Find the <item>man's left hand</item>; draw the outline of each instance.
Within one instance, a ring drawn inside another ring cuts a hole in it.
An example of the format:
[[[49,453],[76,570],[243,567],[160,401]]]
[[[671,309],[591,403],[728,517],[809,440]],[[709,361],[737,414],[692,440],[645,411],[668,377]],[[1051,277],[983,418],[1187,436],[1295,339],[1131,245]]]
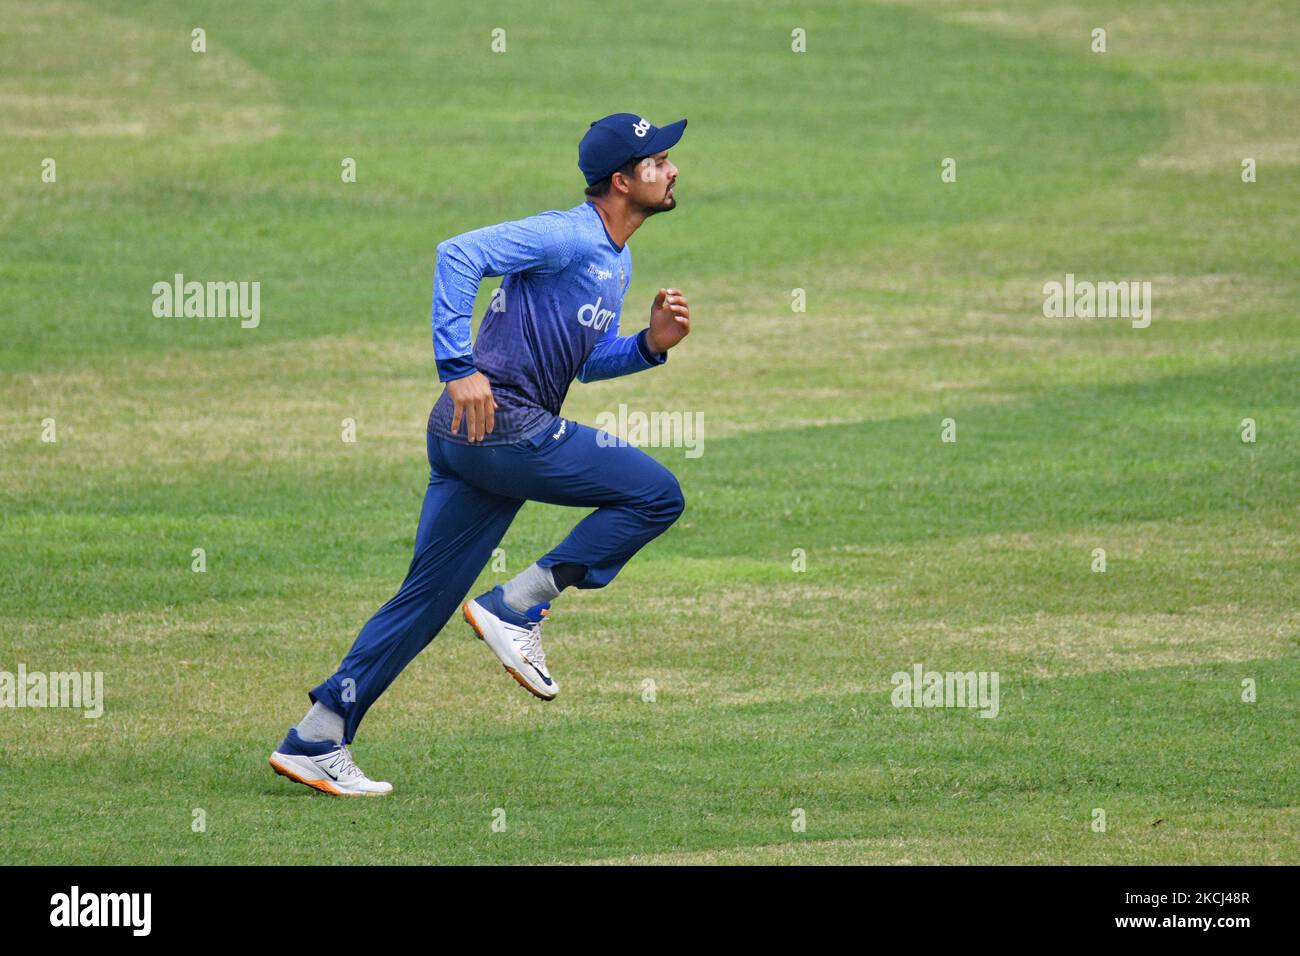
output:
[[[680,342],[690,332],[690,314],[688,302],[677,288],[660,289],[652,305],[650,323],[645,344],[655,353],[664,353]]]

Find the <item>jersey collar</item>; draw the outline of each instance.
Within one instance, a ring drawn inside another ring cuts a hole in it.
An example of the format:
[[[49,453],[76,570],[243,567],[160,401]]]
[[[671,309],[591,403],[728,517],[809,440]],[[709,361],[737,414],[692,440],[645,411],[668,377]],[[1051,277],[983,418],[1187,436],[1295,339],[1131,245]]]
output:
[[[586,200],[585,205],[589,207],[599,223],[611,247],[619,254],[624,250],[624,246],[618,245],[609,234],[603,219],[595,205],[591,200]]]

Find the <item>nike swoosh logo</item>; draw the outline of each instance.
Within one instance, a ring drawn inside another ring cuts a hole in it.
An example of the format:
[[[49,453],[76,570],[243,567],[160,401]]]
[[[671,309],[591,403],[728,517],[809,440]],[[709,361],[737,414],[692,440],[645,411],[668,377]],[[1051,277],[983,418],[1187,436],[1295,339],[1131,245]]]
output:
[[[328,768],[318,763],[317,762],[317,766],[333,780],[338,781],[339,777],[331,772]]]
[[[530,666],[532,667],[537,674],[547,686],[551,686],[553,682],[551,679],[541,672],[539,668],[524,656],[520,655],[523,660]]]

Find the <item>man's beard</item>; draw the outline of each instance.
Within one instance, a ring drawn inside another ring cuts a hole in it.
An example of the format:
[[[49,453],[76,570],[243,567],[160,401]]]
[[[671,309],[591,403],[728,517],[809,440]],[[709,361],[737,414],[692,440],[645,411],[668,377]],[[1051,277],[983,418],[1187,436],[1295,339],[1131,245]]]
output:
[[[667,196],[663,202],[668,204],[650,205],[640,204],[640,210],[646,218],[662,212],[670,211],[676,208],[676,198],[672,196],[670,200]]]

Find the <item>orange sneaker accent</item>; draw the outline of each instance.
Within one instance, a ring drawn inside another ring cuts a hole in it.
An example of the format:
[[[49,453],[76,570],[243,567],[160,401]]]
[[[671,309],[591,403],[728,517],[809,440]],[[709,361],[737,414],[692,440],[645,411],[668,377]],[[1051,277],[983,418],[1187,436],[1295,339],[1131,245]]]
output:
[[[554,700],[554,696],[548,697],[538,694],[516,670],[504,664],[504,669],[527,691],[534,696],[544,701]],[[462,613],[465,620],[472,628],[480,640],[484,640],[482,633],[469,611],[469,601],[462,606]]]
[[[463,616],[465,620],[475,632],[479,639],[483,641],[483,634],[474,620],[469,609],[469,601],[462,605]]]
[[[277,774],[284,776],[296,782],[300,783],[331,795],[342,796],[342,792],[326,781],[312,781],[306,780],[286,768],[281,767],[272,757],[268,761]]]

